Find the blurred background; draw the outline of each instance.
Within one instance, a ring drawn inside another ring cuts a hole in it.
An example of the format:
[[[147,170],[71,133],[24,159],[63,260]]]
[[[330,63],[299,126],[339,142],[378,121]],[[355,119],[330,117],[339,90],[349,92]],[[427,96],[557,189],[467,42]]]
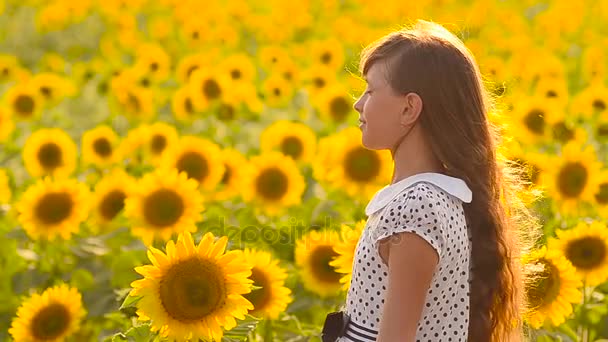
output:
[[[371,151],[361,147],[358,115],[351,106],[365,88],[358,69],[359,54],[365,45],[420,18],[440,23],[463,40],[478,61],[487,90],[496,98],[489,117],[503,136],[499,152],[521,170],[527,186],[521,198],[541,222],[543,235],[535,250],[525,255],[522,266],[536,275],[525,287],[531,306],[523,312],[531,341],[594,341],[608,338],[608,231],[606,224],[608,197],[607,148],[608,134],[607,41],[608,1],[478,1],[468,0],[370,1],[348,0],[265,1],[123,0],[0,0],[0,233],[3,239],[0,255],[0,339],[8,341],[148,341],[164,339],[242,341],[317,341],[325,315],[344,304],[355,246],[364,225],[364,207],[376,191],[390,182],[393,161],[387,151]]]

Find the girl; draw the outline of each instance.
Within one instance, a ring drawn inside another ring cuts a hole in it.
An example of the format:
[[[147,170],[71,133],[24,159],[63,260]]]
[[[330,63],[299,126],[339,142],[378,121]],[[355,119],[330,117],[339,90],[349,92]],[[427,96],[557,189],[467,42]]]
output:
[[[487,116],[490,104],[474,57],[458,38],[439,25],[420,20],[412,29],[391,33],[364,49],[360,67],[368,86],[354,106],[359,113],[363,145],[371,150],[390,149],[394,160],[393,182],[376,193],[366,208],[367,224],[356,248],[351,282],[342,316],[329,315],[324,330],[339,330],[337,341],[517,341],[521,339],[520,310],[523,304],[522,278],[519,263],[520,248],[517,237],[510,229],[516,225],[515,218],[526,211],[512,194],[519,190],[508,168],[497,157],[495,137]]]

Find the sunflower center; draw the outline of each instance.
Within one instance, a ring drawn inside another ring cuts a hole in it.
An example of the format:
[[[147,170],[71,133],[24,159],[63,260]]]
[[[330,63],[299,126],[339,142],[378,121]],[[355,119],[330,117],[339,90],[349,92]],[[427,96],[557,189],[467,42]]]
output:
[[[46,193],[36,204],[35,211],[37,219],[44,224],[49,225],[58,224],[66,219],[70,216],[74,204],[70,195],[70,194],[63,192]]]
[[[323,78],[319,77],[315,77],[313,80],[313,82],[314,86],[320,89],[321,88],[325,87],[326,83],[326,82]]]
[[[362,147],[358,147],[348,152],[345,158],[345,165],[344,163],[345,172],[350,179],[359,182],[367,182],[372,180],[378,176],[380,172],[380,160],[378,156],[375,152]]]
[[[131,93],[130,92],[127,96],[127,105],[131,110],[132,112],[137,113],[141,112],[142,108],[139,98]]]
[[[203,92],[207,99],[216,99],[220,97],[221,93],[221,89],[219,85],[215,80],[211,79],[208,79],[204,81],[203,86]]]
[[[102,200],[100,204],[99,211],[101,215],[105,219],[109,221],[113,219],[117,216],[120,211],[124,208],[124,202],[126,198],[126,194],[120,190],[115,190],[108,193]]]
[[[571,241],[566,248],[566,256],[571,263],[578,269],[586,270],[593,270],[602,264],[605,260],[607,251],[605,244],[601,239],[594,237],[586,237]]]
[[[27,95],[20,95],[16,97],[14,104],[16,111],[19,113],[27,116],[31,114],[34,110],[35,104],[34,100],[31,96]]]
[[[51,88],[47,86],[42,86],[40,89],[41,94],[46,98],[48,99],[52,98],[53,93],[52,88]]]
[[[272,89],[272,92],[274,96],[279,97],[281,94],[281,89],[276,87]]]
[[[608,136],[608,124],[600,124],[597,129],[597,136],[601,138],[604,138]]]
[[[280,169],[272,167],[262,171],[257,178],[256,187],[257,193],[261,195],[264,198],[270,200],[278,200],[282,198],[286,193],[288,189],[288,178]]]
[[[155,62],[152,62],[149,66],[151,71],[154,72],[158,70],[159,68],[159,64]]]
[[[198,181],[202,181],[208,176],[209,172],[209,166],[207,161],[205,157],[199,153],[191,151],[185,153],[181,155],[176,164],[177,169],[181,172],[184,171],[187,173],[188,177],[194,179]]]
[[[524,119],[524,123],[528,129],[528,130],[537,135],[543,135],[545,127],[544,112],[537,109],[533,109],[527,113]]]
[[[217,111],[217,116],[219,120],[225,121],[229,121],[234,119],[235,115],[235,110],[233,106],[229,104],[223,103],[221,103]]]
[[[579,162],[570,162],[563,166],[558,175],[558,187],[561,194],[567,197],[577,197],[583,192],[588,180],[588,172],[585,166]]]
[[[608,204],[608,183],[601,183],[599,187],[599,191],[595,194],[595,198],[598,203],[603,205]]]
[[[144,201],[143,206],[143,215],[146,221],[151,225],[161,228],[175,224],[181,217],[185,209],[184,201],[180,195],[171,189],[159,189],[147,196]]]
[[[301,140],[293,136],[289,136],[284,139],[281,143],[281,149],[282,153],[292,157],[292,158],[297,159],[302,155],[303,150],[303,146]]]
[[[595,110],[602,111],[606,109],[606,103],[601,99],[595,99],[592,103],[592,105]]]
[[[330,114],[334,120],[339,122],[343,121],[350,112],[351,108],[351,104],[349,102],[344,96],[339,96],[332,99],[330,103]]]
[[[225,165],[225,170],[221,180],[222,185],[223,184],[228,184],[230,181],[232,175],[232,171],[230,167],[227,165]]]
[[[99,138],[94,141],[93,146],[95,153],[102,157],[107,157],[111,155],[112,153],[112,148],[111,144],[108,139],[104,138]]]
[[[190,67],[189,67],[186,72],[186,78],[189,79],[193,72],[196,71],[199,67],[195,65]]]
[[[62,153],[61,149],[57,144],[53,143],[47,143],[40,146],[37,155],[38,160],[43,168],[48,171],[55,169],[62,165]]]
[[[329,264],[338,254],[334,250],[332,246],[328,245],[323,245],[317,247],[311,254],[310,260],[312,272],[318,280],[329,283],[338,283],[341,277],[341,274],[336,272],[335,268]]]
[[[200,320],[220,309],[225,303],[227,295],[224,280],[224,276],[220,268],[213,262],[194,257],[180,262],[170,267],[160,282],[159,293],[161,302],[168,315],[177,320],[182,322],[187,321],[195,321]]]
[[[237,69],[232,69],[234,70],[231,70],[230,74],[232,78],[232,79],[237,80],[241,78],[242,76],[242,75],[241,71]]]
[[[157,155],[160,155],[165,149],[167,145],[167,140],[165,136],[160,134],[155,134],[151,139],[150,143],[150,147],[153,153]]]
[[[574,138],[574,131],[568,127],[567,126],[564,122],[560,122],[554,125],[553,126],[553,137],[560,142],[564,143]]]
[[[254,307],[254,311],[263,310],[269,303],[272,296],[270,285],[271,285],[269,280],[264,271],[256,267],[252,267],[252,273],[250,277],[253,281],[253,285],[256,286],[261,287],[260,289],[256,289],[247,294],[243,296],[252,303]]]
[[[54,340],[60,336],[68,329],[71,317],[69,312],[64,305],[57,303],[52,303],[41,310],[32,318],[30,329],[31,329],[31,333],[37,340]]]
[[[539,260],[536,265],[540,267],[540,270],[534,274],[534,281],[526,288],[527,299],[531,308],[536,309],[552,302],[557,298],[559,294],[560,284],[559,271],[553,264],[545,260]]]
[[[557,92],[553,90],[550,90],[546,92],[546,97],[549,98],[554,98],[558,96]]]
[[[192,114],[194,111],[194,107],[191,98],[186,98],[184,102],[184,108],[187,113]]]
[[[321,55],[320,59],[323,64],[329,64],[331,62],[332,58],[332,57],[331,53],[327,52],[325,52]]]

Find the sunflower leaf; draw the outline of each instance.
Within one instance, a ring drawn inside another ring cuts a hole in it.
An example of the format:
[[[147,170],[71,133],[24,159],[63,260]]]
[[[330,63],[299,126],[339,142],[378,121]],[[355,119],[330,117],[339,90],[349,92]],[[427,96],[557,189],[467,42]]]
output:
[[[250,315],[246,315],[246,320],[239,320],[237,326],[228,331],[225,332],[222,338],[222,342],[232,342],[247,341],[250,333],[254,330],[260,321],[261,320]]]
[[[142,297],[140,296],[127,296],[121,305],[119,309],[119,310],[124,312],[125,310],[130,311],[132,311],[128,309],[135,308],[137,303]]]

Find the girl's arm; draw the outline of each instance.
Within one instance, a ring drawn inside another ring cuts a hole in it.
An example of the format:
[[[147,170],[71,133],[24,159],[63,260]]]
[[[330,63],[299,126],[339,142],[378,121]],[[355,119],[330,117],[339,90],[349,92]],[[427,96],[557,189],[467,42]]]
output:
[[[415,342],[416,329],[421,316],[427,293],[437,265],[439,261],[439,257],[435,249],[426,241],[415,233],[402,232],[380,241],[378,245],[380,255],[388,266],[388,283],[377,342]]]

